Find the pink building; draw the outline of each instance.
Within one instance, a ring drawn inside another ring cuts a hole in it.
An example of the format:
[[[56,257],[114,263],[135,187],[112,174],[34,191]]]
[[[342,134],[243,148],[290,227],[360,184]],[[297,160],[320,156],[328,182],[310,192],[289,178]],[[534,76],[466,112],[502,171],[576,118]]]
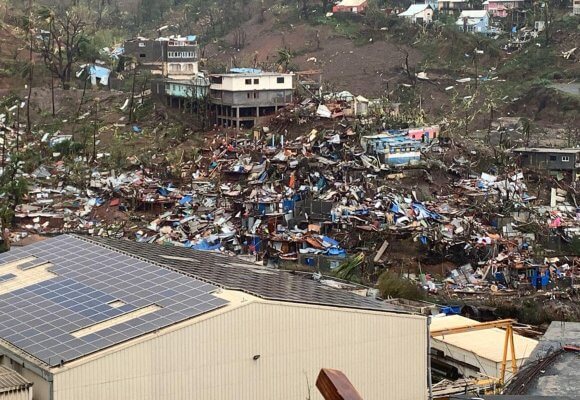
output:
[[[439,136],[440,127],[436,125],[432,126],[429,126],[417,128],[410,128],[408,132],[408,138],[414,140],[418,140],[426,142],[429,142]]]
[[[368,2],[367,0],[343,0],[336,4],[333,8],[333,13],[347,12],[354,13],[364,13],[365,9],[367,8]]]
[[[509,11],[515,9],[520,9],[522,6],[525,0],[486,0],[483,4],[484,9],[493,17],[506,17]]]

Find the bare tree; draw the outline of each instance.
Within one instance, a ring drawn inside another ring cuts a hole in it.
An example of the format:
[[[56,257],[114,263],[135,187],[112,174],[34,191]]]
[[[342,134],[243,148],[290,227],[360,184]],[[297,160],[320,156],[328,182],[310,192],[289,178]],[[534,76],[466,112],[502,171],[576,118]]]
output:
[[[72,12],[67,12],[61,16],[56,16],[53,12],[49,12],[46,19],[47,23],[47,32],[41,41],[41,53],[48,69],[56,76],[60,79],[64,90],[69,90],[73,64],[79,59],[81,48],[81,44],[85,40],[84,33],[85,23],[80,16]]]
[[[241,28],[237,28],[234,32],[234,47],[238,50],[239,50],[245,47],[246,43],[246,35],[245,31]]]

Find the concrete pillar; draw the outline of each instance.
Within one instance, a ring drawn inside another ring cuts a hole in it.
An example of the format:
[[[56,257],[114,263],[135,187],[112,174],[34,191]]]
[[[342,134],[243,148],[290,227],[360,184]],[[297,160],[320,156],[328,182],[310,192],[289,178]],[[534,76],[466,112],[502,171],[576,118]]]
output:
[[[240,127],[240,119],[239,121],[240,115],[240,111],[239,107],[236,107],[236,127],[239,131]]]

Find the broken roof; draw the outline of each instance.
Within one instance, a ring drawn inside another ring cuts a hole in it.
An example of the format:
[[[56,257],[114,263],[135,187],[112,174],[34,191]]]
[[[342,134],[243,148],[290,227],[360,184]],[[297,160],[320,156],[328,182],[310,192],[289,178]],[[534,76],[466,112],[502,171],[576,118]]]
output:
[[[505,336],[505,330],[498,328],[490,328],[484,330],[455,333],[449,333],[433,339],[436,342],[440,342],[465,350],[485,359],[498,363],[502,361],[503,353],[503,348],[497,343],[503,343]],[[432,331],[444,329],[450,329],[464,327],[479,324],[479,322],[459,315],[452,315],[448,316],[432,318],[430,328]],[[516,359],[521,360],[529,357],[532,352],[537,345],[538,341],[514,333],[514,343]],[[511,360],[511,356],[509,353],[506,359]]]
[[[371,298],[364,297],[350,292],[324,286],[310,278],[303,275],[274,269],[261,268],[237,258],[214,253],[203,252],[185,248],[133,242],[128,240],[121,240],[95,237],[88,240],[102,245],[169,268],[227,289],[242,291],[264,299],[280,301],[383,311],[404,312],[402,309]]]

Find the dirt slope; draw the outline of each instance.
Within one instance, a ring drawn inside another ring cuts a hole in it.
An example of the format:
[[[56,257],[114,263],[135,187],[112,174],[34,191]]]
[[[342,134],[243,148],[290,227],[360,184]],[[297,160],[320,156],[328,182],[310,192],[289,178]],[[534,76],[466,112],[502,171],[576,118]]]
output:
[[[351,40],[334,32],[330,26],[312,26],[305,24],[283,26],[275,25],[277,20],[267,13],[265,22],[259,24],[258,17],[249,21],[241,29],[246,35],[245,45],[241,50],[219,48],[215,43],[206,48],[206,57],[213,61],[228,65],[251,66],[256,59],[260,63],[274,64],[278,58],[278,49],[286,48],[297,54],[290,63],[301,70],[322,69],[325,81],[338,90],[345,90],[370,96],[382,95],[387,89],[387,82],[396,82],[405,78],[401,73],[401,67],[404,61],[404,54],[399,48],[404,49],[410,53],[410,63],[413,65],[420,61],[422,55],[414,49],[384,41],[372,42],[362,45],[357,45]],[[225,37],[225,43],[231,46],[235,43],[235,32]],[[317,31],[320,39],[320,46],[317,45]]]

